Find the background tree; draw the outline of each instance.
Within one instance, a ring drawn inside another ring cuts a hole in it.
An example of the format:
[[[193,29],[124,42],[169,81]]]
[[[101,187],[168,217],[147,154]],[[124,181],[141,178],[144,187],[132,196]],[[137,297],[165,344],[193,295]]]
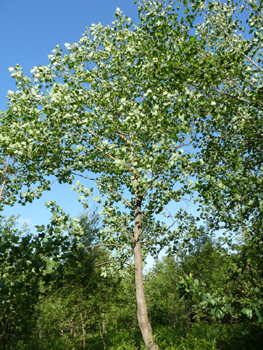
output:
[[[194,64],[188,64],[196,78],[193,88],[197,89],[201,94],[199,108],[202,146],[198,155],[203,161],[203,166],[199,168],[199,175],[197,188],[202,198],[202,204],[212,204],[215,212],[213,219],[215,228],[224,227],[227,234],[225,240],[233,250],[237,249],[237,255],[231,255],[232,276],[241,283],[239,287],[246,294],[243,283],[248,284],[249,279],[244,278],[249,269],[257,291],[261,284],[256,281],[262,273],[261,259],[262,241],[262,148],[263,135],[262,124],[262,41],[263,37],[262,26],[262,2],[247,1],[229,2],[210,1],[206,7],[197,2],[193,2],[192,10],[204,14],[205,20],[203,24],[197,24],[197,40],[204,43],[203,49],[200,53],[199,69],[196,71]],[[242,296],[238,292],[233,300],[238,315],[242,308],[237,306],[243,305],[243,312],[260,318],[261,303],[262,297],[257,292],[253,292],[253,296],[247,296],[247,300],[256,298],[258,302],[252,301],[250,307],[238,302]],[[235,245],[234,234],[243,240],[239,247]],[[253,260],[255,269],[251,268]]]
[[[48,284],[57,277],[59,280],[59,270],[53,269],[48,272],[46,270],[47,263],[46,258],[49,256],[56,256],[58,253],[58,246],[63,242],[60,237],[53,237],[41,234],[33,235],[26,229],[20,231],[16,227],[16,218],[12,217],[6,220],[2,215],[0,229],[0,259],[1,263],[0,272],[0,298],[1,320],[0,318],[1,343],[5,346],[13,346],[19,339],[23,341],[25,337],[29,336],[34,328],[36,320],[34,310],[35,306],[39,301],[40,296],[45,294],[41,287]]]
[[[63,286],[54,293],[43,303],[39,304],[39,308],[38,326],[41,330],[42,338],[42,345],[51,335],[54,339],[61,338],[61,344],[67,345],[70,344],[76,347],[81,341],[81,345],[85,350],[89,337],[99,335],[100,341],[100,346],[104,347],[104,337],[106,332],[110,329],[115,328],[113,317],[110,313],[114,305],[117,305],[120,298],[120,278],[118,271],[114,272],[108,267],[104,269],[98,268],[90,273],[76,271],[77,277],[72,278],[73,269],[69,275],[66,268]]]
[[[216,211],[214,218],[217,224],[221,221],[229,231],[255,236],[260,234],[262,223],[262,124],[262,49],[262,3],[249,1],[229,2],[210,1],[207,7],[200,8],[205,17],[204,23],[197,25],[197,39],[204,44],[200,59],[201,64],[195,74],[197,78],[194,87],[201,93],[199,111],[202,134],[202,147],[199,155],[203,160],[203,166],[200,172],[198,189],[205,203],[212,203]],[[194,1],[193,6],[198,5]]]
[[[186,309],[182,300],[181,302],[177,287],[181,273],[179,265],[174,256],[169,257],[165,257],[160,261],[156,261],[155,266],[145,275],[145,281],[147,300],[149,307],[149,316],[153,325],[160,325],[177,328],[184,326],[186,315]]]
[[[210,308],[198,307],[207,293],[217,293],[218,289],[222,289],[222,280],[226,280],[228,276],[227,270],[228,266],[223,253],[224,251],[203,226],[198,226],[193,215],[187,215],[188,225],[186,218],[181,226],[181,230],[186,230],[185,236],[189,236],[189,241],[184,240],[177,244],[178,253],[165,258],[162,262],[158,262],[152,270],[147,276],[147,293],[151,298],[150,307],[151,317],[154,323],[161,324],[168,326],[173,326],[177,323],[186,328],[186,335],[189,336],[191,324],[203,321],[213,322],[215,318],[215,309],[212,313]]]

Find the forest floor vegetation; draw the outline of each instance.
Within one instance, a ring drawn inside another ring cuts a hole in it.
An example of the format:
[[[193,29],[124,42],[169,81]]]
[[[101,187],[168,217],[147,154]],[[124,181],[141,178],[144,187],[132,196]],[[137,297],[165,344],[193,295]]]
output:
[[[177,328],[160,326],[154,327],[155,340],[157,341],[161,349],[170,350],[261,350],[263,341],[262,330],[255,325],[237,324],[232,325],[224,324],[210,324],[203,323],[199,324],[193,324],[187,340],[186,335],[186,328]],[[142,337],[139,328],[135,330],[129,329],[122,329],[117,332],[114,330],[108,331],[105,335],[103,342],[98,334],[87,338],[86,345],[86,349],[91,350],[145,350]],[[75,346],[72,334],[66,334],[63,340],[60,334],[44,334],[41,340],[33,339],[25,345],[21,342],[13,349],[20,350],[83,350],[83,341],[80,336],[75,339]]]

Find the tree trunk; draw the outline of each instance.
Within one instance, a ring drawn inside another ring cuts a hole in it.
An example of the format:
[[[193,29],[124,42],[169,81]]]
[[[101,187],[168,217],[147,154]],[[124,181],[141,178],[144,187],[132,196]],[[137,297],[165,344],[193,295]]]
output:
[[[83,330],[83,349],[85,350],[86,348],[86,334],[87,318],[87,309],[85,309],[84,316],[84,321],[82,326]]]
[[[75,317],[74,331],[74,350],[75,348],[76,340],[77,332],[76,325],[77,327],[76,323],[76,319]]]
[[[158,345],[155,344],[150,323],[148,317],[147,308],[144,290],[143,279],[142,262],[141,239],[141,201],[136,197],[135,218],[134,238],[133,241],[134,247],[135,269],[135,283],[136,289],[137,311],[137,316],[139,325],[143,338],[145,344],[149,350],[158,350]]]
[[[71,350],[75,350],[76,340],[77,331],[76,328],[77,324],[76,326],[76,315],[73,322],[72,330],[73,336],[73,349]]]
[[[190,299],[188,303],[187,321],[187,331],[186,338],[187,340],[190,332],[190,318],[191,314],[192,302],[192,297],[190,297]]]
[[[4,169],[3,176],[3,181],[0,192],[0,202],[4,196],[4,191],[8,178],[8,174],[9,176],[8,172],[9,162],[10,155],[8,154],[6,162]]]
[[[106,325],[105,318],[105,314],[103,311],[101,316],[102,322],[102,330],[103,338],[106,332]]]
[[[102,312],[101,317],[99,324],[100,335],[103,343],[104,344],[104,348],[106,348],[106,343],[105,345],[104,337],[106,330],[105,316],[104,312]]]

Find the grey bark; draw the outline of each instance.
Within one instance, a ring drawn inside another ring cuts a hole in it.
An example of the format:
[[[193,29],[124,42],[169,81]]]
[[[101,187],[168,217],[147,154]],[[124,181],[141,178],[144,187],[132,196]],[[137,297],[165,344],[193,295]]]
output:
[[[154,342],[151,325],[148,318],[147,308],[144,290],[143,277],[142,253],[141,244],[141,228],[142,220],[141,205],[141,201],[136,197],[135,218],[134,238],[133,240],[134,248],[135,270],[136,299],[137,301],[137,316],[139,325],[143,338],[145,344],[149,350],[158,350],[158,346]]]

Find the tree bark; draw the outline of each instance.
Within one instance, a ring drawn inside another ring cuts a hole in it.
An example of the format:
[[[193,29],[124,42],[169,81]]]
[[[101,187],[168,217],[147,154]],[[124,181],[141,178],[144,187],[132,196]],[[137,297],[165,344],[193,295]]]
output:
[[[158,346],[154,342],[151,325],[148,318],[147,308],[144,290],[142,264],[141,236],[141,220],[142,216],[141,209],[141,201],[136,197],[135,216],[135,223],[133,244],[134,246],[135,272],[136,299],[137,301],[137,316],[139,325],[143,338],[145,344],[149,350],[158,350]]]
[[[83,331],[83,349],[85,350],[86,348],[86,334],[87,318],[87,309],[85,309],[84,316]]]
[[[106,330],[105,315],[105,314],[106,313],[102,312],[100,321],[99,325],[100,335],[102,340],[104,344],[105,347],[106,345],[104,341],[104,337]]]
[[[73,349],[71,350],[75,350],[76,340],[77,331],[76,328],[77,324],[76,326],[76,315],[73,322],[72,333],[73,331]]]
[[[188,303],[187,321],[187,331],[186,338],[187,340],[190,332],[190,318],[191,314],[192,302],[192,297],[190,297],[190,299]]]
[[[1,201],[4,195],[4,191],[8,177],[8,173],[9,161],[10,155],[8,154],[6,162],[4,169],[3,176],[3,181],[0,192],[0,201]]]

